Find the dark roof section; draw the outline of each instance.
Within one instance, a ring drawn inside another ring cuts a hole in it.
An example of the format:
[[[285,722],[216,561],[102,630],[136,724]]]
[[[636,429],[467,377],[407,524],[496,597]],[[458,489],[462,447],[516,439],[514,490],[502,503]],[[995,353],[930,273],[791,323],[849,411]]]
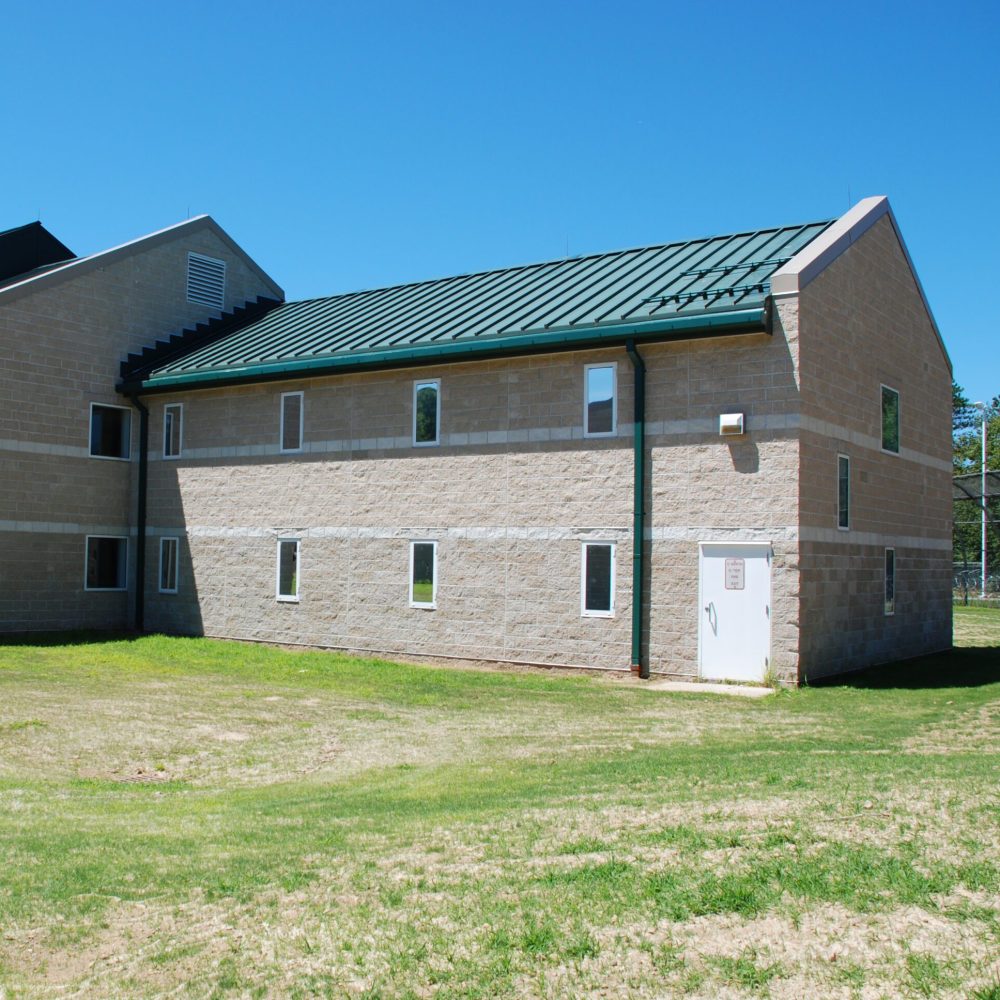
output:
[[[153,391],[447,361],[623,342],[625,336],[696,336],[764,329],[770,274],[831,225],[826,221],[560,260],[283,304],[240,330],[153,369],[133,389]]]
[[[36,221],[23,226],[0,232],[0,282],[57,263],[73,259],[76,255],[60,241],[43,227],[41,223]]]

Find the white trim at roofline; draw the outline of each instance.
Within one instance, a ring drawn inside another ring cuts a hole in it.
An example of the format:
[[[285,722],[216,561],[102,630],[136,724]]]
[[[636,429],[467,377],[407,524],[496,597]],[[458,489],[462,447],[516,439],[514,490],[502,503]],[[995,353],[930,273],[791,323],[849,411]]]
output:
[[[952,364],[929,303],[891,207],[886,196],[873,196],[860,201],[822,233],[810,242],[772,275],[770,280],[772,296],[779,297],[797,294],[884,216],[888,216],[949,369],[952,370]]]
[[[12,300],[58,283],[63,280],[105,265],[175,239],[188,231],[207,229],[213,232],[234,252],[244,259],[248,265],[268,286],[276,298],[283,301],[285,297],[283,289],[208,215],[200,215],[103,251],[70,260],[0,288],[0,302]]]

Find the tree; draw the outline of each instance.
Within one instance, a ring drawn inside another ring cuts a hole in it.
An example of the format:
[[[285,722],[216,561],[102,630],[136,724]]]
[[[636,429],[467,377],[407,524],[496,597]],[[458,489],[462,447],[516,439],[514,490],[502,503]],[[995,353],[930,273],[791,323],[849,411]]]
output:
[[[953,475],[975,474],[982,472],[981,416],[979,410],[972,406],[961,386],[953,381]],[[955,560],[967,567],[970,562],[979,563],[981,559],[981,507],[973,500],[959,500],[954,503],[953,543]],[[987,470],[992,471],[1000,470],[1000,393],[986,406],[987,429]],[[1000,572],[1000,500],[994,497],[988,504],[989,522],[987,544],[987,565]]]

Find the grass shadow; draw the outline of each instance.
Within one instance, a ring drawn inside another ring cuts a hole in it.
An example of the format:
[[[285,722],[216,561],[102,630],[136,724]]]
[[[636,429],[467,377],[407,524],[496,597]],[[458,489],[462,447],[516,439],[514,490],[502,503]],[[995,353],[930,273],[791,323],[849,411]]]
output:
[[[89,630],[72,631],[4,633],[0,635],[0,648],[7,646],[36,646],[40,647],[71,646],[113,642],[130,643],[144,638],[144,634],[136,632]]]

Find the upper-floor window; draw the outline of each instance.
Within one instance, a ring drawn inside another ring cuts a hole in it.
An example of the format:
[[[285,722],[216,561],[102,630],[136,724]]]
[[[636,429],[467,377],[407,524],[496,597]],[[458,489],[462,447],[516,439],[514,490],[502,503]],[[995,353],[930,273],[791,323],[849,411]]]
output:
[[[90,403],[90,456],[126,460],[130,457],[131,412],[128,408],[124,407]]]
[[[414,381],[413,393],[413,445],[418,446],[431,446],[439,444],[440,405],[440,379]]]
[[[221,310],[224,306],[225,294],[226,266],[225,261],[190,252],[188,256],[187,285],[187,300],[191,303],[205,305]]]
[[[898,454],[899,450],[899,392],[887,386],[881,385],[881,446],[884,451]]]
[[[584,432],[585,437],[611,436],[616,433],[617,408],[616,391],[616,382],[617,366],[615,362],[608,364],[593,364],[585,366]]]
[[[182,403],[167,404],[164,408],[164,429],[163,452],[164,458],[176,458],[181,455],[182,443]]]
[[[850,525],[850,458],[845,455],[838,455],[838,528],[843,529],[849,529]]]
[[[296,452],[302,450],[304,419],[304,409],[303,392],[297,392],[281,393],[280,420],[280,452]]]

